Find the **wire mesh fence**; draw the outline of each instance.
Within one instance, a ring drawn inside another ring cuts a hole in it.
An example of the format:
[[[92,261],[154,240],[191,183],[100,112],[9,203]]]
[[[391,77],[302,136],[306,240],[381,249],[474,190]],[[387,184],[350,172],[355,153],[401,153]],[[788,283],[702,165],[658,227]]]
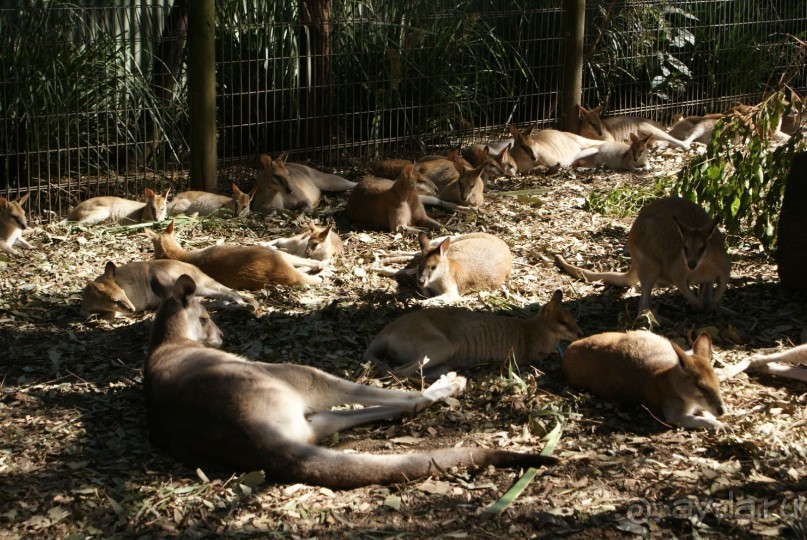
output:
[[[301,0],[290,2],[248,0],[217,3],[217,143],[221,186],[233,181],[248,189],[256,174],[258,154],[291,151],[292,158],[326,165],[359,167],[377,155],[411,157],[473,141],[501,137],[510,123],[556,127],[563,70],[563,2],[559,0],[470,0],[451,2],[428,0]],[[31,213],[43,219],[64,215],[69,206],[89,196],[111,194],[137,197],[144,187],[184,189],[188,184],[188,118],[185,67],[188,0],[116,1],[103,7],[35,1],[20,5],[0,2],[0,194],[10,197],[32,191]],[[793,37],[807,37],[807,2],[703,0],[680,2],[654,0],[590,1],[587,6],[583,105],[605,104],[610,114],[642,114],[663,122],[677,112],[687,114],[720,111],[737,102],[752,103],[785,81],[802,94],[807,88],[804,53]]]

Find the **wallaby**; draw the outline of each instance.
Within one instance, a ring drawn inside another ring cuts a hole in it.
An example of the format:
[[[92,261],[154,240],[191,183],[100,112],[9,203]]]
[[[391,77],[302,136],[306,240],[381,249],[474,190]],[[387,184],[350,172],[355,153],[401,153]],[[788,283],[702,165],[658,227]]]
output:
[[[279,209],[310,211],[319,205],[322,191],[346,191],[354,188],[356,183],[336,175],[322,172],[301,164],[286,162],[288,150],[273,160],[269,155],[263,154],[260,159],[264,169],[256,181],[256,191],[253,201],[253,212],[267,213]]]
[[[387,230],[394,231],[401,226],[425,227],[439,229],[441,225],[426,214],[424,206],[414,188],[415,177],[413,173],[413,166],[410,162],[403,169],[398,177],[394,182],[385,179],[370,177],[363,178],[349,195],[346,206],[346,216],[351,223],[376,230]]]
[[[88,280],[82,294],[81,310],[83,314],[99,313],[106,318],[112,319],[155,308],[160,304],[160,298],[153,293],[150,283],[156,268],[164,272],[174,281],[181,275],[185,274],[193,278],[197,285],[196,295],[240,305],[248,304],[257,307],[256,300],[241,295],[212,279],[195,266],[179,261],[167,259],[163,260],[137,261],[118,267],[111,261],[107,262],[103,274],[94,280]]]
[[[721,380],[730,378],[743,371],[749,371],[788,378],[807,383],[807,344],[803,344],[787,350],[768,354],[756,354],[736,364],[724,368],[719,375]]]
[[[601,333],[573,342],[567,349],[562,361],[562,368],[568,383],[575,388],[589,391],[595,395],[609,400],[646,406],[670,424],[687,428],[723,428],[723,424],[714,417],[724,415],[725,407],[721,394],[719,381],[711,365],[712,343],[708,334],[701,334],[693,344],[692,350],[688,353],[669,340],[644,330],[623,333],[615,332]]]
[[[692,306],[698,309],[717,309],[727,287],[730,271],[730,261],[724,247],[722,236],[717,228],[719,218],[711,219],[701,207],[687,200],[675,196],[655,200],[641,209],[628,235],[628,246],[632,261],[628,272],[591,272],[569,264],[560,255],[556,255],[556,261],[563,270],[573,276],[581,276],[588,281],[602,280],[606,284],[624,287],[630,287],[641,282],[641,300],[639,304],[639,313],[651,307],[651,292],[655,286],[675,285]],[[690,284],[700,284],[700,295],[695,295],[690,288]]]
[[[549,129],[534,132],[535,124],[521,131],[511,124],[510,131],[514,138],[515,142],[512,154],[517,163],[519,172],[526,172],[540,166],[553,170],[559,167],[569,167],[580,155],[583,150],[597,148],[602,145],[604,141],[597,141],[567,132]]]
[[[426,297],[438,297],[443,300],[452,300],[468,292],[497,289],[509,279],[512,269],[512,255],[508,246],[504,241],[490,234],[478,232],[446,238],[436,247],[432,247],[432,243],[424,233],[419,234],[419,241],[423,254],[417,269],[417,288],[419,293]]]
[[[289,238],[280,238],[259,244],[268,247],[272,247],[296,256],[323,261],[329,261],[335,256],[341,254],[344,250],[343,242],[331,224],[326,227],[320,227],[311,221],[304,231]]]
[[[473,169],[465,169],[459,162],[453,162],[459,174],[458,178],[446,186],[437,194],[437,198],[445,201],[457,203],[466,206],[480,206],[484,200],[484,182],[481,176],[483,171],[488,166],[484,163]]]
[[[618,116],[606,118],[599,117],[603,107],[601,105],[590,110],[584,108],[578,104],[577,106],[580,121],[579,134],[584,137],[599,140],[623,142],[627,141],[631,133],[637,133],[641,136],[651,135],[651,143],[661,141],[683,148],[689,148],[689,143],[680,140],[668,134],[660,124],[649,119],[633,116]]]
[[[491,150],[494,143],[484,144],[474,144],[469,146],[463,153],[463,157],[470,162],[472,166],[486,165],[482,173],[482,178],[484,182],[489,182],[494,178],[499,176],[514,177],[518,174],[518,167],[516,162],[511,155],[510,151],[513,145],[513,140],[506,142],[498,151]]]
[[[589,167],[594,168],[602,166],[614,170],[620,170],[635,171],[646,166],[648,157],[647,146],[650,135],[640,138],[631,132],[630,136],[631,144],[613,141],[605,142],[598,147],[583,150],[572,163],[572,167]]]
[[[556,290],[550,301],[533,317],[524,319],[452,308],[427,308],[408,313],[387,325],[370,343],[362,359],[388,368],[400,376],[410,376],[422,368],[422,375],[431,380],[449,371],[469,369],[485,362],[495,361],[502,363],[513,357],[521,368],[542,359],[556,349],[562,339],[572,341],[583,335],[576,322],[562,303],[562,291]]]
[[[472,168],[468,162],[460,156],[459,149],[453,149],[446,156],[432,155],[424,156],[415,162],[413,168],[415,172],[423,175],[435,185],[438,190],[444,188],[459,177],[459,173],[466,168]],[[386,159],[371,163],[369,167],[371,173],[382,178],[395,179],[399,176],[404,167],[411,162],[401,159]],[[460,168],[456,167],[455,163],[460,163]]]
[[[725,114],[709,114],[701,116],[674,117],[675,123],[668,134],[689,144],[695,143],[708,144],[710,141],[718,120],[725,118]]]
[[[446,375],[422,392],[396,391],[353,383],[309,366],[256,362],[216,349],[222,342],[222,332],[194,296],[195,282],[185,275],[175,281],[159,276],[153,282],[154,291],[163,299],[153,322],[144,375],[146,415],[150,441],[190,466],[232,472],[261,470],[275,482],[302,483],[344,490],[372,484],[404,483],[426,476],[440,474],[453,467],[525,467],[555,464],[556,458],[479,447],[461,446],[409,454],[377,455],[346,453],[314,445],[318,440],[357,425],[414,414],[464,389],[465,379],[454,374]],[[350,410],[330,410],[336,405],[359,403],[365,408]]]
[[[21,254],[13,248],[15,244],[26,249],[35,249],[22,236],[24,230],[27,229],[27,220],[22,205],[26,203],[31,193],[27,193],[15,201],[10,201],[4,197],[0,197],[0,250],[10,255],[16,256]]]
[[[128,224],[161,221],[165,219],[167,214],[167,198],[170,192],[170,188],[162,195],[156,193],[149,188],[145,188],[144,192],[146,199],[146,203],[112,196],[101,196],[88,199],[80,203],[69,212],[66,221],[92,225],[103,223],[111,223]]]
[[[195,265],[203,272],[220,283],[233,289],[259,290],[271,285],[314,285],[322,283],[322,278],[318,276],[310,276],[296,269],[293,265],[305,265],[320,269],[323,263],[306,259],[261,246],[216,245],[197,251],[184,251],[174,238],[174,225],[172,221],[163,233],[159,234],[149,229],[145,229],[146,236],[152,240],[156,259],[174,259]]]
[[[204,216],[219,212],[224,209],[228,209],[234,217],[242,217],[248,215],[250,211],[250,203],[255,194],[257,187],[250,192],[243,192],[233,182],[232,187],[233,193],[231,197],[203,191],[187,191],[179,193],[173,198],[169,205],[169,214],[174,215],[182,214],[189,215],[196,214]]]

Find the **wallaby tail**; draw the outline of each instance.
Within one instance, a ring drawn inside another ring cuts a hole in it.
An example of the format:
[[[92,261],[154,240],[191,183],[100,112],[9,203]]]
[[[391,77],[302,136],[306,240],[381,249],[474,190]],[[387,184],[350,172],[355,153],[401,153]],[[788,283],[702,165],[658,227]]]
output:
[[[334,450],[311,445],[290,443],[281,458],[275,453],[274,458],[264,469],[267,476],[272,480],[285,483],[304,483],[338,489],[348,489],[375,484],[381,485],[406,482],[432,475],[438,475],[453,467],[464,466],[476,469],[492,465],[496,467],[536,467],[554,464],[559,460],[553,457],[476,447],[449,448],[410,454],[377,455],[363,454],[347,454]]]
[[[594,272],[583,269],[570,264],[560,255],[556,253],[555,260],[559,267],[571,276],[584,279],[587,281],[602,281],[609,285],[624,287],[630,287],[638,283],[638,273],[633,263],[627,272]]]

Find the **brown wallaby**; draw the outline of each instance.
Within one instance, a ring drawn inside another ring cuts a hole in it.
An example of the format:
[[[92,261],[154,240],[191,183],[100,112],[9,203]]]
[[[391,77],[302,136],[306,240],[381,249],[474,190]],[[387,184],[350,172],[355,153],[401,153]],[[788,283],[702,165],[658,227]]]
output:
[[[101,196],[88,199],[80,203],[69,212],[66,221],[76,222],[91,225],[102,223],[112,223],[127,224],[160,221],[165,220],[167,213],[167,198],[170,192],[170,188],[162,195],[157,194],[149,188],[144,188],[146,202],[140,202],[113,196]]]
[[[233,193],[231,197],[202,191],[187,191],[179,193],[173,198],[169,205],[169,214],[174,215],[183,214],[187,215],[196,214],[205,216],[228,209],[233,216],[240,217],[248,215],[250,211],[250,203],[255,194],[257,187],[248,193],[242,192],[233,182],[232,187]]]
[[[344,250],[343,242],[331,224],[326,227],[320,227],[311,221],[304,231],[289,238],[280,238],[259,244],[268,247],[272,247],[296,256],[323,261],[329,261],[335,256],[341,254]]]
[[[583,150],[572,163],[572,167],[603,167],[614,170],[621,170],[634,171],[647,165],[647,145],[651,135],[640,138],[634,134],[630,134],[631,144],[613,141],[605,142],[598,147]]]
[[[513,139],[503,143],[471,144],[463,153],[463,157],[470,162],[472,166],[486,165],[482,173],[482,177],[483,181],[488,182],[497,176],[514,177],[518,174],[518,167],[510,152],[513,145]]]
[[[433,379],[449,371],[469,369],[485,362],[495,361],[502,363],[512,358],[522,367],[543,359],[556,349],[561,340],[576,340],[582,333],[573,317],[562,303],[562,291],[556,290],[550,301],[533,317],[524,319],[451,308],[427,308],[408,313],[387,325],[370,343],[362,359],[387,367],[399,376],[409,376],[421,369],[426,378]]]
[[[554,169],[558,167],[569,167],[581,153],[585,149],[597,148],[602,145],[603,141],[595,141],[572,133],[549,129],[534,132],[535,124],[521,131],[511,124],[510,131],[515,141],[512,154],[517,163],[519,172],[525,172],[539,166]]]
[[[459,177],[459,172],[466,168],[473,168],[459,153],[459,148],[449,151],[445,156],[435,155],[424,156],[415,162],[413,168],[414,172],[425,176],[438,190],[444,188]],[[369,167],[371,173],[381,178],[396,179],[409,161],[401,159],[386,159],[373,162]],[[455,163],[459,163],[461,167],[457,168]],[[423,192],[428,195],[433,193]]]
[[[690,304],[698,309],[717,309],[727,286],[730,272],[730,261],[723,245],[723,238],[717,227],[719,218],[711,219],[701,207],[687,200],[675,196],[655,200],[641,209],[628,235],[628,246],[632,261],[628,272],[594,272],[581,269],[566,262],[560,255],[556,255],[556,261],[563,270],[573,276],[581,276],[589,281],[601,280],[606,284],[624,287],[630,287],[641,282],[641,299],[638,313],[650,308],[652,290],[655,286],[675,285]],[[695,295],[690,288],[690,284],[700,284],[700,296]]]
[[[322,262],[302,258],[269,248],[260,246],[216,245],[197,251],[184,251],[174,238],[174,225],[172,221],[163,233],[159,234],[149,229],[145,229],[146,236],[154,243],[155,259],[174,259],[195,265],[203,272],[225,286],[235,289],[259,290],[271,285],[314,285],[322,283],[322,278],[318,276],[310,276],[296,269],[293,265],[303,265],[321,269]]]
[[[481,176],[483,171],[488,166],[484,163],[473,169],[467,169],[458,162],[453,162],[455,167],[459,174],[458,178],[447,185],[437,194],[437,198],[445,201],[452,202],[467,206],[480,206],[484,200],[484,182]]]
[[[111,261],[107,262],[103,274],[94,280],[88,280],[82,294],[81,312],[85,314],[100,313],[106,318],[115,318],[156,308],[161,300],[151,290],[150,282],[157,267],[174,281],[181,275],[185,274],[193,278],[197,285],[197,296],[216,299],[228,303],[243,305],[247,304],[257,307],[257,302],[253,298],[244,297],[214,280],[205,274],[195,266],[179,261],[167,259],[163,260],[137,261],[118,267]]]
[[[274,160],[269,156],[265,154],[260,157],[264,169],[256,181],[256,191],[253,201],[253,208],[255,212],[266,213],[279,209],[310,211],[318,206],[322,191],[346,191],[354,188],[356,183],[336,175],[322,172],[302,164],[286,162],[288,150]]]
[[[28,200],[30,193],[27,193],[15,201],[10,201],[4,197],[0,197],[0,250],[10,255],[21,255],[18,251],[14,249],[14,244],[27,249],[35,249],[22,237],[23,231],[27,229],[27,221],[25,213],[21,206]]]
[[[351,192],[347,200],[346,211],[347,218],[352,223],[376,230],[387,230],[394,231],[401,226],[425,227],[439,229],[441,225],[426,214],[423,204],[415,191],[414,182],[413,165],[410,163],[405,166],[395,181],[372,177],[364,177]]]
[[[694,342],[689,354],[669,340],[644,330],[623,333],[611,332],[598,334],[573,342],[568,348],[562,360],[562,368],[568,382],[572,387],[589,391],[598,396],[613,401],[644,405],[672,425],[688,428],[723,428],[723,424],[714,417],[724,415],[725,409],[718,379],[711,366],[712,344],[708,334],[701,334]]]
[[[308,366],[254,362],[217,349],[222,343],[222,333],[194,296],[195,282],[185,275],[175,281],[159,276],[153,282],[154,291],[163,298],[153,324],[144,374],[146,417],[151,442],[190,466],[232,472],[261,470],[275,482],[300,483],[346,489],[375,484],[404,483],[458,466],[479,467],[539,466],[556,463],[556,458],[477,447],[461,446],[415,453],[386,455],[350,454],[314,445],[316,441],[348,428],[365,423],[411,415],[463,390],[466,380],[453,374],[442,378],[422,392],[396,391],[353,383]],[[330,410],[346,403],[359,403],[365,408],[350,410]]]
[[[622,142],[627,141],[631,133],[637,133],[641,136],[651,135],[651,142],[665,141],[678,147],[689,148],[689,143],[678,139],[666,132],[663,126],[649,119],[633,116],[618,116],[601,119],[602,105],[589,110],[577,104],[580,122],[579,132],[581,136],[592,139]]]
[[[480,232],[445,238],[435,247],[424,233],[419,234],[419,240],[423,254],[417,269],[417,289],[424,297],[438,297],[444,300],[451,300],[472,291],[497,289],[509,279],[512,269],[512,255],[508,246],[504,241],[490,234]]]

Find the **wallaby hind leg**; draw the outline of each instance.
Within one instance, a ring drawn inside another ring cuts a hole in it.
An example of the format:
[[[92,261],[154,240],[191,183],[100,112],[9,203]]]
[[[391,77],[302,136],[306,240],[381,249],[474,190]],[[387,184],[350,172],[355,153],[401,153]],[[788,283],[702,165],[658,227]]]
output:
[[[322,411],[309,416],[308,421],[316,439],[321,439],[338,432],[360,425],[383,420],[391,420],[399,418],[409,411],[398,407],[376,406],[362,409],[352,410]]]
[[[281,251],[276,252],[288,263],[295,267],[305,267],[320,270],[327,265],[322,261],[297,256]]]

